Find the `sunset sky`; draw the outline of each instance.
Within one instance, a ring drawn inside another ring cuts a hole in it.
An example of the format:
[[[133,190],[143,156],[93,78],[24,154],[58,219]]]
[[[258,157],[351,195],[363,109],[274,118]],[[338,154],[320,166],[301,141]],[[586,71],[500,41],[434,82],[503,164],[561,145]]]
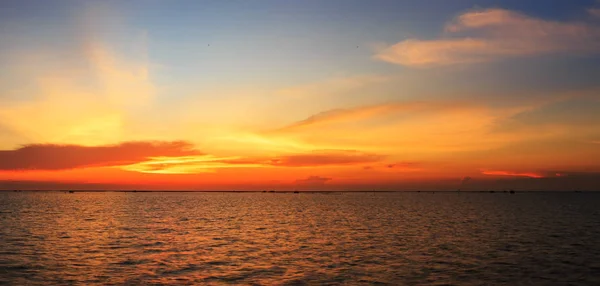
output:
[[[0,0],[0,189],[76,189],[231,190],[381,190],[600,189],[600,1],[445,0],[383,1],[330,0],[274,1],[70,1],[64,0],[16,1]]]

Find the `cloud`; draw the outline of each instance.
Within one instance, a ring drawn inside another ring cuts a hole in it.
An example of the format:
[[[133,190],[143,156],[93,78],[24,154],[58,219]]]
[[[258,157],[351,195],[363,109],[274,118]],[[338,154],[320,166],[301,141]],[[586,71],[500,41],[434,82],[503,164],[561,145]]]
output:
[[[461,181],[461,185],[463,186],[467,184],[472,178],[468,176],[465,176]]]
[[[545,177],[545,175],[540,173],[534,172],[518,172],[510,171],[490,170],[485,170],[480,172],[485,175],[496,176],[503,176],[522,177],[537,178],[541,178]]]
[[[307,127],[326,123],[339,122],[352,119],[356,120],[369,117],[386,111],[390,109],[395,109],[397,106],[387,105],[375,105],[373,106],[361,107],[349,109],[334,109],[318,113],[307,118],[296,122],[284,127],[268,132],[269,133],[284,133],[296,131]]]
[[[217,169],[226,168],[246,168],[269,167],[321,167],[358,165],[371,163],[381,161],[385,156],[352,150],[318,150],[306,153],[292,154],[270,157],[229,157],[225,158],[210,155],[188,156],[184,156],[154,157],[146,161],[138,162],[122,167],[125,170],[146,173],[169,174],[187,174],[213,172]]]
[[[315,151],[310,153],[289,155],[278,157],[271,160],[270,164],[274,166],[297,167],[324,166],[330,166],[349,165],[370,163],[379,161],[383,159],[382,155],[371,154],[353,150],[326,150],[322,151]]]
[[[600,115],[597,110],[600,110],[600,102],[592,97],[582,96],[576,96],[549,102],[530,109],[524,110],[511,116],[498,121],[494,123],[493,130],[499,132],[530,131],[539,131],[543,128],[557,132],[561,130],[570,133],[575,129],[581,129],[578,133],[579,135],[594,132],[596,126],[600,127]]]
[[[244,165],[253,164],[268,166],[291,167],[331,166],[349,165],[371,163],[380,161],[385,157],[381,155],[368,153],[355,150],[313,150],[315,151],[304,153],[290,154],[265,158],[239,158],[227,160],[220,160],[219,163],[233,164],[235,165],[240,164]]]
[[[366,170],[375,170],[381,172],[411,172],[422,171],[422,163],[418,162],[397,162],[393,163],[384,163],[373,165],[364,166],[363,169]]]
[[[392,113],[403,113],[423,111],[430,112],[455,110],[472,107],[474,105],[464,102],[435,102],[413,101],[411,102],[398,102],[363,106],[347,109],[334,109],[321,112],[304,119],[278,129],[273,130],[266,133],[285,133],[298,131],[303,129],[309,127],[332,123],[339,123],[347,121],[353,121],[355,122],[360,120]]]
[[[597,53],[600,49],[600,30],[597,26],[580,22],[562,22],[552,21],[531,17],[518,12],[495,8],[491,9],[469,11],[460,15],[445,26],[446,36],[439,39],[429,40],[409,39],[385,48],[380,51],[375,55],[377,59],[396,64],[415,67],[429,67],[429,66],[484,62],[501,58],[561,53]]]
[[[222,168],[233,168],[256,167],[261,167],[260,161],[245,158],[233,157],[228,157],[224,158],[206,154],[199,154],[201,155],[184,156],[154,157],[146,161],[140,162],[120,167],[125,170],[143,173],[166,174],[187,174],[208,173],[213,172],[217,169]]]
[[[202,154],[195,150],[191,144],[183,141],[163,142],[159,141],[155,142],[140,142],[126,142],[115,145],[93,146],[42,144],[27,145],[18,149],[12,150],[4,150],[0,151],[0,170],[58,170],[80,168],[98,166],[120,166],[148,160],[152,157],[165,156],[174,156],[197,155]]]
[[[305,186],[321,186],[333,179],[331,178],[316,176],[310,176],[310,177],[303,179],[299,179],[294,182],[298,185]]]
[[[600,8],[591,8],[587,10],[589,14],[595,17],[596,17],[600,18]]]
[[[535,133],[524,134],[500,133],[490,133],[490,127],[498,121],[532,107],[528,105],[512,106],[490,106],[477,101],[455,100],[445,100],[443,101],[417,101],[393,102],[377,105],[361,106],[349,109],[338,109],[322,112],[278,129],[264,132],[263,135],[272,138],[284,138],[308,145],[331,149],[365,150],[370,152],[387,154],[401,151],[411,155],[410,159],[403,155],[402,159],[422,161],[416,157],[418,153],[469,151],[496,148],[506,143],[543,135]]]

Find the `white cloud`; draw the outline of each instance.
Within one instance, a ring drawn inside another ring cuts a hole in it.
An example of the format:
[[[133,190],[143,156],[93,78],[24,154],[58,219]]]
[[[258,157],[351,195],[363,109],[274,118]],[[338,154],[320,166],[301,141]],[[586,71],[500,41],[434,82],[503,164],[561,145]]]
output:
[[[446,37],[433,40],[408,39],[380,50],[375,56],[377,59],[406,66],[421,67],[490,61],[501,58],[558,53],[592,53],[600,51],[600,31],[599,27],[581,22],[561,22],[551,21],[535,18],[513,11],[501,9],[488,9],[472,11],[462,14],[445,26]]]

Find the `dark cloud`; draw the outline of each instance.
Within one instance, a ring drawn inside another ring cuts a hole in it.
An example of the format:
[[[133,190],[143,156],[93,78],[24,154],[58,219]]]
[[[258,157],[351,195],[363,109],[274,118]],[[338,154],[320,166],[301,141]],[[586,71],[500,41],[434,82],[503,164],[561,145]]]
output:
[[[600,172],[555,172],[547,171],[547,177],[534,178],[528,177],[523,177],[503,178],[491,180],[482,180],[476,185],[476,189],[483,189],[487,188],[525,190],[540,191],[538,190],[549,191],[568,191],[575,190],[600,191]]]
[[[419,164],[421,163],[413,162],[396,162],[398,163],[394,163],[386,165],[387,168],[394,169],[404,169],[415,168],[421,165]]]
[[[165,142],[161,141],[138,141],[134,142],[126,142],[115,145],[95,146],[66,145],[44,144],[27,145],[15,150],[4,150],[0,151],[0,170],[56,170],[95,166],[114,166],[131,164],[147,160],[149,157],[166,156],[177,156],[198,155],[202,154],[193,148],[192,144],[182,141]]]
[[[331,178],[316,176],[310,176],[310,177],[303,179],[296,180],[295,182],[297,185],[308,186],[321,186],[325,184],[328,180],[329,181],[333,179]]]

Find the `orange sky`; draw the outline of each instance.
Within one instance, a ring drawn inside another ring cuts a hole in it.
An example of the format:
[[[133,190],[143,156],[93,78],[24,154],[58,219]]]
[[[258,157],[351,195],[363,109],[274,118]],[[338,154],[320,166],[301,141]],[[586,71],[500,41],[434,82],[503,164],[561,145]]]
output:
[[[266,17],[260,8],[239,18],[241,26],[231,26],[226,13],[237,15],[234,7],[219,7],[224,15],[207,17],[202,24],[196,17],[188,19],[181,6],[171,11],[181,17],[155,18],[156,4],[117,5],[96,3],[73,8],[59,7],[27,23],[23,17],[7,17],[0,37],[11,40],[0,45],[0,168],[0,189],[75,189],[246,190],[280,189],[297,190],[473,190],[511,188],[534,189],[597,189],[600,176],[600,57],[600,27],[592,7],[569,7],[571,18],[513,7],[471,8],[444,7],[446,19],[424,12],[405,21],[428,24],[422,27],[390,21],[378,23],[378,34],[360,28],[378,19],[367,13],[353,18],[340,6],[340,22],[308,17],[321,13],[319,7],[291,9],[292,21]]]

